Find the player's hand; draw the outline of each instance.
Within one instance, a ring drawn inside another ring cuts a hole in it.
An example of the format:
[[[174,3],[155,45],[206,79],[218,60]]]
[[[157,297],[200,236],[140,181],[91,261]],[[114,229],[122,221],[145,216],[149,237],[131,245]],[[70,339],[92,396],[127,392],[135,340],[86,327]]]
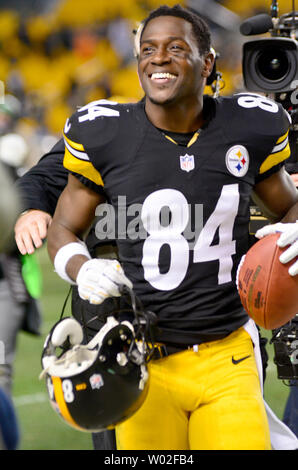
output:
[[[124,285],[132,289],[132,283],[125,275],[121,266],[117,260],[101,259],[92,259],[85,262],[81,267],[78,273],[76,281],[78,288],[78,292],[81,298],[88,301],[92,304],[101,304],[107,297],[120,296],[121,294],[120,290]]]
[[[275,233],[282,233],[277,241],[277,245],[280,247],[285,247],[289,245],[289,248],[283,252],[279,259],[281,263],[285,264],[295,259],[298,255],[298,223],[283,223],[279,222],[279,223],[264,226],[256,232],[255,236],[260,239],[267,235]],[[289,273],[292,277],[298,274],[298,259],[289,267]]]
[[[15,230],[15,239],[17,246],[19,250],[22,255],[28,254],[32,254],[36,249],[41,247],[44,239],[46,238],[49,225],[51,224],[52,219],[51,215],[46,212],[39,210],[32,209],[25,213],[20,215],[15,225],[14,232]]]

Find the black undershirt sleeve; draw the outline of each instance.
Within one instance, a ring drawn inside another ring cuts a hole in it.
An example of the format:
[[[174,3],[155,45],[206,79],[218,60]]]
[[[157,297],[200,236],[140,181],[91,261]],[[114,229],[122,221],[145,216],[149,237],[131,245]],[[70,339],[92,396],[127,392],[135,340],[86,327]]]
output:
[[[67,183],[69,172],[63,165],[64,153],[65,149],[64,144],[64,140],[60,139],[49,152],[44,155],[37,163],[16,182],[16,186],[21,195],[22,203],[22,211],[30,209],[36,209],[41,210],[53,215],[59,198]],[[85,185],[98,193],[98,186],[90,182],[84,177],[80,175],[75,175]]]
[[[59,197],[67,183],[68,177],[68,171],[63,167],[64,147],[64,142],[61,138],[51,150],[40,159],[38,163],[22,176],[15,184],[20,192],[22,200],[22,210],[35,209],[41,210],[53,215]]]

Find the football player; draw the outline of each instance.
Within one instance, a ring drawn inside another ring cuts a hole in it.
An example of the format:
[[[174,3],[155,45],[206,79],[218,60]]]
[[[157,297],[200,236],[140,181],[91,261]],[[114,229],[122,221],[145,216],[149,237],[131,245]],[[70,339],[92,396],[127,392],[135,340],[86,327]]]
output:
[[[241,94],[231,98],[211,99],[202,97],[206,81],[211,72],[214,58],[210,51],[210,35],[205,23],[180,7],[160,7],[145,20],[141,34],[138,67],[139,78],[145,93],[145,100],[137,104],[126,105],[94,103],[83,107],[67,120],[64,131],[66,151],[63,165],[70,171],[68,183],[60,198],[48,235],[48,249],[56,270],[62,278],[78,285],[79,295],[93,304],[99,304],[109,297],[120,295],[122,286],[132,287],[148,309],[156,313],[159,321],[155,339],[161,344],[149,366],[151,381],[148,396],[140,410],[116,429],[117,449],[271,449],[270,436],[251,338],[246,327],[248,319],[240,303],[235,284],[236,268],[248,245],[249,201],[253,191],[273,220],[296,222],[298,211],[297,190],[281,165],[289,155],[288,138],[289,117],[278,104],[257,95]],[[120,261],[92,259],[82,239],[93,219],[97,205],[106,199],[114,208],[118,227],[124,210],[126,214],[126,231],[120,233],[117,242]],[[296,257],[297,227],[293,224],[278,226],[287,242],[291,244],[289,258]],[[131,230],[132,210],[140,207],[139,236]],[[202,220],[197,220],[195,208],[200,204],[203,209]],[[163,211],[166,206],[171,213],[166,225]],[[295,264],[290,267],[292,276],[298,273]]]
[[[155,338],[159,343],[154,360],[149,363],[151,382],[148,397],[139,411],[116,429],[118,449],[267,449],[271,447],[268,425],[247,317],[240,303],[235,284],[237,266],[248,245],[249,202],[253,191],[273,221],[290,222],[278,227],[290,234],[290,258],[295,258],[294,237],[297,214],[297,192],[284,170],[283,163],[289,155],[288,138],[288,116],[278,104],[257,95],[242,94],[231,98],[202,97],[206,80],[212,69],[214,56],[210,52],[210,35],[205,23],[180,7],[161,7],[152,13],[143,24],[138,61],[138,70],[146,99],[138,104],[124,105],[96,102],[82,108],[67,121],[64,130],[66,147],[64,165],[70,172],[68,184],[59,201],[48,235],[49,252],[59,275],[72,284],[77,284],[80,297],[95,305],[112,296],[120,296],[122,286],[133,287],[145,306],[156,313],[159,320]],[[82,241],[86,230],[92,221],[98,204],[107,200],[114,210],[118,229],[125,213],[125,230],[119,231],[117,243],[120,262],[93,258]],[[132,229],[136,207],[141,211],[138,220],[139,234]],[[170,215],[166,223],[163,208],[168,208]],[[290,274],[297,275],[297,269],[294,264]]]

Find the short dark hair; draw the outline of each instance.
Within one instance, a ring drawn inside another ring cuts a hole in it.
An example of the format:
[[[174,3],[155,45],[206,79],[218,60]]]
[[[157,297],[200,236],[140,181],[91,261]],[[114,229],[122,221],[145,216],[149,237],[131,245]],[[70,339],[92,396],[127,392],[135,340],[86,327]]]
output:
[[[174,5],[176,6],[171,7],[163,5],[152,11],[148,16],[143,22],[143,25],[140,40],[148,23],[153,19],[162,16],[172,16],[181,18],[191,23],[194,35],[197,41],[198,47],[200,53],[205,54],[209,52],[211,47],[211,36],[209,28],[204,20],[200,16],[185,8],[178,4]]]

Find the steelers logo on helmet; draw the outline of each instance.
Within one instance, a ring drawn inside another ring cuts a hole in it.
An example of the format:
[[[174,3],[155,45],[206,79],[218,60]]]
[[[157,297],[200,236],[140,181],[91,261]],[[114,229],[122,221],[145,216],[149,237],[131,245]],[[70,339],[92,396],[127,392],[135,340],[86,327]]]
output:
[[[243,177],[247,173],[249,166],[249,154],[247,150],[244,146],[240,145],[235,145],[228,150],[226,154],[226,166],[230,173],[237,177]]]
[[[45,377],[49,399],[53,409],[68,425],[81,431],[98,432],[112,428],[128,418],[138,410],[144,401],[147,394],[149,383],[149,376],[146,363],[146,349],[143,342],[138,340],[133,322],[126,320],[119,320],[110,314],[102,327],[88,344],[82,344],[83,335],[81,325],[73,318],[65,318],[54,325],[46,340],[42,355],[42,364],[43,370],[40,377]],[[61,348],[64,352],[57,356],[57,348]]]

